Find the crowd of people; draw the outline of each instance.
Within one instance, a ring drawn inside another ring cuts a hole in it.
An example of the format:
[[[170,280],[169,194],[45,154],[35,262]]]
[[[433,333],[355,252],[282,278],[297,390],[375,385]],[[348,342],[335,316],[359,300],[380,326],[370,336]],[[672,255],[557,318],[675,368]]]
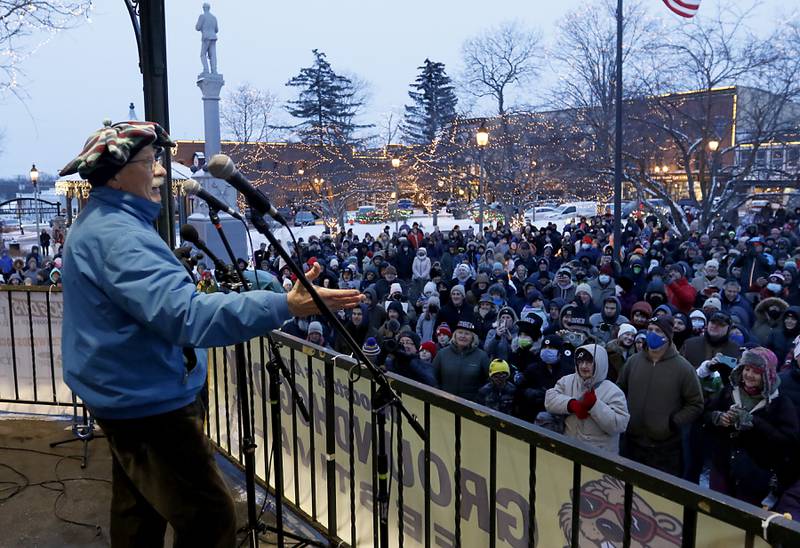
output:
[[[307,269],[317,262],[323,269],[315,283],[325,287],[359,289],[364,302],[339,317],[376,366],[530,422],[694,482],[707,481],[711,488],[755,504],[800,514],[800,212],[772,204],[737,226],[724,224],[708,235],[697,230],[682,238],[652,216],[624,221],[622,252],[617,257],[612,246],[613,220],[610,214],[571,221],[559,231],[554,223],[539,229],[531,225],[513,231],[499,223],[476,236],[471,230],[427,231],[417,223],[360,238],[351,230],[300,240],[292,255]],[[6,284],[60,285],[60,244],[50,257],[34,246],[26,256],[13,259],[4,250],[0,265]],[[262,244],[251,260],[239,259],[248,281],[275,291],[289,290],[295,280],[274,249]],[[350,355],[345,340],[320,317],[290,319],[280,329],[309,342]],[[200,292],[220,291],[215,275],[201,261],[194,270]]]
[[[612,248],[613,220],[610,214],[572,221],[559,231],[555,224],[511,230],[499,223],[478,235],[455,228],[446,234],[435,228],[428,232],[417,223],[359,238],[351,230],[301,240],[294,256],[306,266],[318,263],[325,269],[316,283],[327,287],[358,288],[365,301],[350,312],[340,312],[342,321],[370,359],[389,371],[539,425],[694,482],[707,482],[714,489],[747,501],[800,514],[800,283],[800,207],[791,211],[772,203],[737,226],[721,225],[710,235],[696,230],[683,238],[651,216],[625,220],[620,257]],[[282,331],[349,355],[350,349],[321,317],[286,321]],[[260,270],[269,272],[268,284],[290,286],[293,278],[274,250],[262,245],[253,258]],[[201,273],[211,291],[212,277]]]
[[[43,229],[39,236],[39,245],[32,245],[27,253],[15,253],[7,247],[4,240],[0,246],[0,278],[3,284],[21,286],[54,286],[61,287],[62,252],[64,240],[63,231],[55,228],[52,237],[48,229]]]

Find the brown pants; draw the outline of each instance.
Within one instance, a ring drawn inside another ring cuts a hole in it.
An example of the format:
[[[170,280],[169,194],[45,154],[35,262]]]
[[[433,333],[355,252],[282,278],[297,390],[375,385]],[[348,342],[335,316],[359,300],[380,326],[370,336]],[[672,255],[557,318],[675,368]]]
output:
[[[114,548],[163,546],[167,522],[175,531],[175,547],[201,546],[214,547],[231,547],[235,545],[236,519],[234,503],[215,462],[213,449],[203,431],[204,407],[198,401],[185,407],[168,413],[144,418],[123,420],[97,420],[108,439],[113,459],[112,470],[111,541]]]

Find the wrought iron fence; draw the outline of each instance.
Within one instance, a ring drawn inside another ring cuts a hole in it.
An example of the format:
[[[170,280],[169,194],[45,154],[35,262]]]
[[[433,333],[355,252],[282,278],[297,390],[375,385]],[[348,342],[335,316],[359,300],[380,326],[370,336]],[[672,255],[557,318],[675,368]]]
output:
[[[389,522],[391,543],[397,546],[673,546],[688,547],[745,546],[800,546],[800,524],[614,455],[601,454],[580,443],[406,379],[390,376],[393,387],[424,426],[428,436],[421,440],[397,413],[388,415],[387,449],[391,458],[391,482]],[[312,417],[306,422],[298,412],[286,382],[281,385],[279,404],[285,502],[333,542],[353,546],[376,546],[379,525],[377,491],[377,427],[370,407],[376,383],[351,359],[276,331],[272,336]],[[55,413],[55,406],[71,406],[71,395],[60,374],[61,292],[31,288],[0,289],[0,406],[11,411],[42,404]],[[227,458],[242,466],[241,425],[232,348],[209,351],[207,435]],[[271,357],[265,338],[247,342],[248,388],[257,446],[257,475],[264,486],[275,488],[275,456],[270,454],[271,432],[266,364]]]
[[[389,522],[392,542],[399,546],[679,546],[800,546],[800,524],[615,455],[601,454],[578,442],[407,379],[391,376],[393,386],[424,425],[428,437],[421,440],[396,412],[390,419],[391,428],[386,437],[392,460],[392,485]],[[376,387],[366,370],[358,369],[352,359],[276,331],[273,336],[313,419],[306,423],[295,409],[286,383],[282,384],[281,397],[285,501],[314,524],[333,541],[360,547],[378,545],[377,457],[377,430],[369,406]],[[241,427],[235,404],[236,385],[232,349],[217,349],[210,354],[209,371],[210,406],[208,434],[224,453],[241,463],[238,438]],[[271,358],[264,340],[255,339],[248,344],[251,401],[254,405],[253,425],[259,447],[259,478],[274,486],[269,454],[271,425],[267,410],[265,363]]]

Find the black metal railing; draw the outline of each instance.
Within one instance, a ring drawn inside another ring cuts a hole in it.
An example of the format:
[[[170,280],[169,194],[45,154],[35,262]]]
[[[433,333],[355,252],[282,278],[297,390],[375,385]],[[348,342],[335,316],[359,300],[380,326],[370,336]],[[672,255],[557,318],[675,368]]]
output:
[[[5,404],[14,404],[19,409],[24,404],[29,411],[42,406],[68,407],[72,405],[71,393],[64,383],[61,371],[61,324],[63,316],[62,294],[60,288],[1,286],[0,291],[0,408]]]
[[[424,425],[428,436],[420,440],[396,412],[390,419],[393,436],[387,431],[387,448],[392,456],[390,523],[391,537],[398,546],[579,546],[608,544],[615,546],[758,546],[764,539],[773,545],[800,546],[800,525],[781,517],[618,456],[599,452],[578,442],[410,380],[390,375],[393,386]],[[367,371],[356,368],[354,360],[276,331],[273,335],[313,419],[307,423],[297,414],[285,383],[281,391],[285,501],[334,541],[354,546],[377,545],[378,534],[376,444],[378,437],[369,406],[375,387]],[[236,391],[229,363],[234,351],[218,349],[211,353],[209,435],[224,454],[241,463],[237,434],[240,430],[233,403]],[[266,412],[264,363],[269,359],[267,344],[254,339],[250,345],[251,396],[256,409],[253,419],[261,456],[259,477],[266,481],[269,468],[270,426]]]
[[[387,448],[391,458],[389,529],[394,546],[584,546],[588,545],[637,546],[800,546],[800,524],[615,455],[600,453],[585,445],[413,381],[390,375],[393,387],[424,426],[428,436],[420,440],[396,412],[387,418]],[[333,542],[353,546],[376,546],[379,526],[377,491],[377,428],[370,409],[375,386],[367,371],[357,367],[354,360],[279,332],[272,334],[312,418],[306,422],[297,411],[285,381],[280,392],[284,502]],[[7,409],[27,408],[31,405],[71,406],[71,395],[61,376],[61,293],[56,290],[2,287],[0,295],[0,405]],[[242,466],[240,417],[232,348],[209,350],[207,435],[228,459]],[[274,486],[274,458],[269,452],[271,438],[266,363],[271,358],[264,338],[248,342],[248,390],[257,445],[257,475],[264,486]]]

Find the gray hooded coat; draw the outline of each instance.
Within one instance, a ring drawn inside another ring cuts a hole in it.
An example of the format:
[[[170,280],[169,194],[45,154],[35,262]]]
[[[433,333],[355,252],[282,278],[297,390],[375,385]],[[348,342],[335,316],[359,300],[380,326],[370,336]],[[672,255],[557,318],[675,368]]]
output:
[[[547,391],[545,397],[545,407],[548,412],[555,415],[568,415],[565,422],[565,435],[578,439],[595,447],[615,454],[619,453],[619,435],[626,430],[630,418],[625,395],[617,385],[606,379],[608,370],[608,358],[604,347],[594,344],[580,346],[594,356],[595,369],[593,377],[587,380],[582,379],[577,372],[563,377],[556,383],[555,387]],[[571,399],[579,400],[586,391],[594,389],[597,399],[586,419],[580,419],[575,415],[569,413],[568,406]]]

